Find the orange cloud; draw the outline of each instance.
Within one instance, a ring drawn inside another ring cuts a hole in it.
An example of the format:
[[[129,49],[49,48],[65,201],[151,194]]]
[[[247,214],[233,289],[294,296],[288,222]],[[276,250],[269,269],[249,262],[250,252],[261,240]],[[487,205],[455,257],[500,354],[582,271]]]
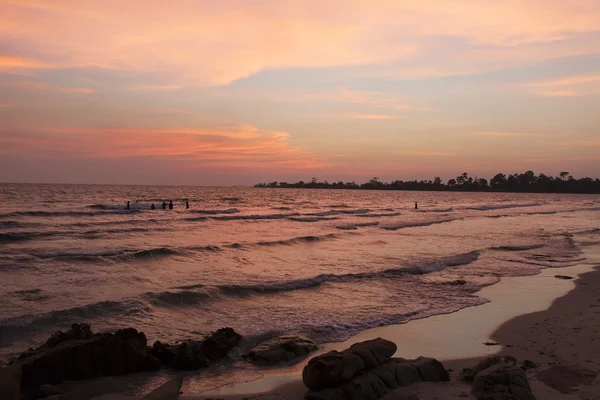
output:
[[[350,118],[357,119],[378,120],[400,119],[405,118],[405,116],[390,115],[376,114],[351,114],[347,115],[344,115]]]
[[[96,92],[92,89],[84,88],[68,88],[59,86],[36,82],[28,81],[17,81],[13,82],[6,83],[7,86],[32,90],[49,91],[64,93],[73,93],[88,94]]]
[[[261,130],[249,125],[231,125],[229,126],[210,126],[200,129],[163,130],[157,129],[49,129],[41,130],[36,133],[8,132],[0,134],[0,152],[19,152],[23,154],[29,153],[41,156],[65,158],[76,157],[98,157],[102,158],[123,157],[127,158],[141,156],[192,161],[200,165],[231,167],[252,167],[276,165],[282,168],[302,169],[331,166],[331,163],[306,150],[290,144],[290,135],[284,132]]]
[[[418,56],[421,60],[418,65],[408,68],[416,71],[431,68],[434,74],[446,75],[445,63],[453,70],[461,72],[489,68],[488,61],[496,59],[498,48],[519,48],[518,60],[532,53],[528,60],[562,57],[575,53],[589,54],[600,50],[600,44],[586,41],[585,34],[598,32],[600,6],[596,0],[579,0],[566,2],[562,0],[507,0],[499,2],[458,0],[429,0],[416,2],[405,0],[333,0],[326,2],[315,0],[291,0],[275,2],[217,2],[205,0],[181,0],[175,5],[156,0],[128,3],[128,12],[124,12],[119,1],[71,0],[0,0],[0,39],[32,54],[43,54],[59,67],[95,67],[152,72],[168,78],[169,84],[179,86],[224,85],[266,69],[363,65],[381,65]],[[462,38],[473,50],[465,63],[455,62],[451,53],[425,48],[421,39],[444,38]],[[32,67],[13,54],[11,64]],[[539,51],[526,46],[542,44]],[[430,67],[435,60],[442,68]]]
[[[16,69],[48,68],[50,65],[35,60],[27,59],[17,56],[8,55],[4,54],[0,54],[0,72],[5,71]]]
[[[531,83],[524,86],[527,88],[536,88],[535,94],[550,97],[569,97],[595,95],[600,94],[600,75],[584,75],[580,76],[574,76],[555,80]]]

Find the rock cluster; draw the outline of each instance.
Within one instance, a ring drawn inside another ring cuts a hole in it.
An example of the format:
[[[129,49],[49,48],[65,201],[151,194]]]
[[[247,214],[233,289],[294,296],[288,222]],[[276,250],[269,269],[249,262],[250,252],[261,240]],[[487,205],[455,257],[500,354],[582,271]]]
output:
[[[408,360],[400,358],[392,358],[397,349],[395,343],[380,338],[355,344],[341,352],[333,351],[311,359],[304,369],[302,375],[304,384],[310,389],[304,397],[308,400],[373,400],[382,398],[398,388],[410,385],[415,382],[428,381],[436,382],[449,380],[449,374],[440,362],[434,359],[422,357],[415,360]]]
[[[285,335],[266,340],[255,347],[244,357],[253,363],[261,365],[273,365],[282,362],[289,362],[298,360],[306,356],[310,353],[317,350],[318,346],[311,340],[303,336],[297,335]]]
[[[172,368],[183,370],[196,369],[209,366],[220,358],[226,356],[229,351],[238,344],[242,337],[231,328],[221,328],[203,340],[188,340],[172,345],[164,344],[159,341],[154,343],[150,352],[155,357],[162,363]]]
[[[35,390],[43,384],[52,384],[70,380],[81,380],[107,376],[117,376],[132,373],[154,371],[166,366],[178,369],[189,369],[206,367],[225,355],[241,340],[241,336],[229,327],[220,329],[203,340],[197,341],[190,340],[172,345],[157,343],[151,348],[147,346],[147,340],[145,334],[133,328],[122,329],[112,333],[93,333],[88,324],[73,324],[70,331],[54,333],[43,346],[22,353],[10,366],[21,371],[21,389]]]
[[[530,387],[523,367],[519,368],[516,365],[516,359],[512,357],[502,357],[494,356],[482,360],[476,365],[470,368],[463,369],[460,375],[463,380],[473,382],[472,393],[478,400],[535,400]],[[530,362],[524,362],[523,366],[534,368],[535,363]]]

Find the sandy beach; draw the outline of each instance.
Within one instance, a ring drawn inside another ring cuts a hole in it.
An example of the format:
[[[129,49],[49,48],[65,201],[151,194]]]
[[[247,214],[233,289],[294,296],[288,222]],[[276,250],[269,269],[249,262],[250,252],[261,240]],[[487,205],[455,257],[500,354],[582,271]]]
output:
[[[530,277],[505,278],[501,283],[484,289],[480,294],[493,300],[481,306],[464,309],[454,314],[438,316],[401,325],[382,327],[362,332],[346,342],[327,345],[322,351],[345,348],[353,343],[381,336],[398,344],[397,356],[410,358],[422,355],[439,358],[451,372],[451,381],[447,383],[418,383],[407,388],[422,399],[470,397],[470,385],[458,380],[458,372],[463,368],[471,366],[487,355],[497,354],[515,357],[520,361],[530,360],[539,366],[526,372],[537,400],[566,399],[600,399],[600,383],[596,378],[600,365],[598,358],[600,354],[600,293],[596,290],[600,283],[600,248],[588,248],[585,253],[587,261],[574,267],[544,270],[538,275]],[[302,399],[306,390],[299,376],[304,362],[282,374],[273,375],[251,382],[224,387],[218,390],[196,395],[181,395],[183,400],[200,400],[215,398],[228,400],[255,399]],[[556,274],[579,277],[573,280],[555,278]],[[497,342],[498,346],[485,346],[487,340]]]

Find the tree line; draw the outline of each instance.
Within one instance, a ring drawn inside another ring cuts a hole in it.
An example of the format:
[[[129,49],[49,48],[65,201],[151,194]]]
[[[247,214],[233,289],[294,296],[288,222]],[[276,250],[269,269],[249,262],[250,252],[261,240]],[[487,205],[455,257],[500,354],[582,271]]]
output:
[[[584,178],[576,179],[567,172],[561,172],[558,176],[554,177],[543,174],[535,175],[533,171],[528,171],[524,173],[507,175],[499,173],[489,180],[484,178],[472,177],[466,172],[444,183],[440,177],[436,177],[432,180],[411,180],[407,181],[397,180],[389,182],[383,182],[376,176],[368,182],[360,184],[353,182],[336,182],[320,181],[314,177],[308,182],[300,181],[295,183],[279,182],[259,183],[254,187],[265,188],[299,188],[322,189],[351,189],[374,190],[412,190],[435,191],[495,191],[541,193],[578,193],[595,194],[600,193],[600,179]]]

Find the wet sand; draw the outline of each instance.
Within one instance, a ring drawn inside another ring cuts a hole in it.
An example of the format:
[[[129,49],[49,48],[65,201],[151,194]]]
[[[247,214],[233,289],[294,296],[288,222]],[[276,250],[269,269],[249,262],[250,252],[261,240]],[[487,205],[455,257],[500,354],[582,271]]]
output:
[[[461,368],[471,366],[480,358],[498,353],[515,357],[520,361],[527,359],[539,365],[527,373],[534,393],[538,399],[600,399],[600,380],[596,378],[600,368],[600,290],[600,248],[588,248],[585,252],[588,261],[573,267],[543,270],[538,276],[506,278],[496,285],[484,289],[478,294],[493,301],[481,306],[464,309],[456,313],[411,322],[407,324],[382,327],[363,331],[348,341],[324,346],[324,351],[347,348],[352,343],[379,337],[394,341],[398,346],[397,356],[409,358],[422,355],[435,357],[443,361],[445,366],[453,370],[451,383],[421,383],[407,387],[423,399],[434,398],[470,397],[470,385],[456,380]],[[194,400],[216,398],[229,400],[254,399],[302,399],[306,390],[299,376],[304,363],[300,363],[297,367],[269,375],[256,381],[228,386],[198,395],[182,395],[181,399]],[[556,279],[556,274],[580,277],[575,280]],[[485,346],[485,341],[499,342],[499,346]]]

